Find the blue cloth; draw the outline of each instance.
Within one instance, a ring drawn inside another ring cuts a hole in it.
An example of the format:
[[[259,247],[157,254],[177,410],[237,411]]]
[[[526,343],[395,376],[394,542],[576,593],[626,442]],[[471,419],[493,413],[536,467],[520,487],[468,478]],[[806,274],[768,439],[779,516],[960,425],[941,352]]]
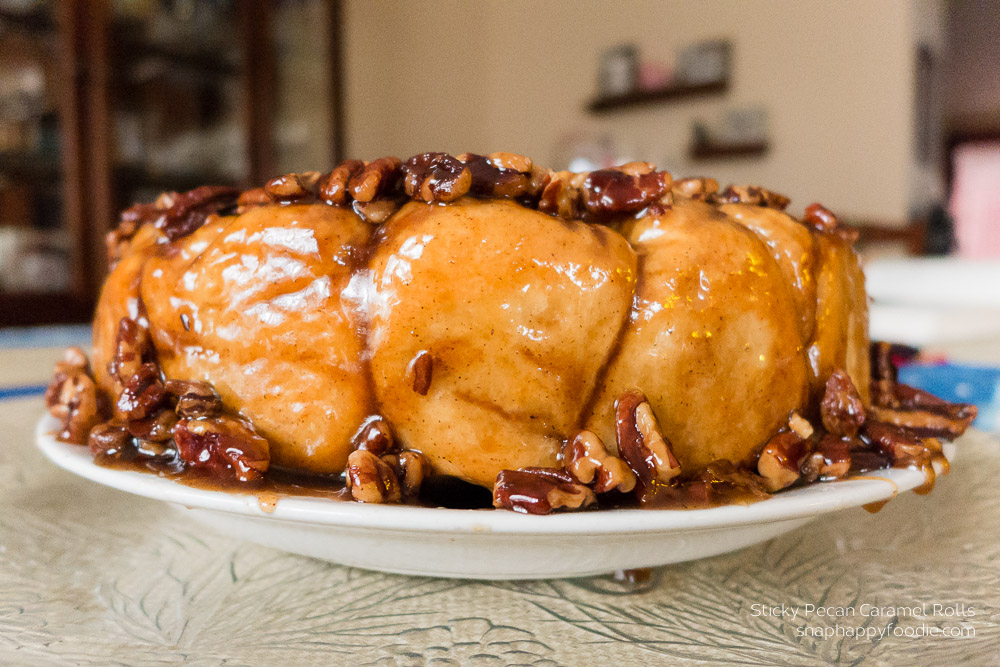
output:
[[[0,328],[0,349],[32,348],[43,347],[67,347],[75,345],[87,348],[91,346],[92,334],[92,328],[90,324],[82,325],[62,325],[27,327],[16,327]]]

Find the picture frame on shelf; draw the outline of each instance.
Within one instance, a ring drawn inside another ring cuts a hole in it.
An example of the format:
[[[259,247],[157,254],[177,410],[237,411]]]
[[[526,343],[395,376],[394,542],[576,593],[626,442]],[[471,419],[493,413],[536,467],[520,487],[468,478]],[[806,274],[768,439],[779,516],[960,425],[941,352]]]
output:
[[[675,76],[678,80],[691,85],[702,85],[729,80],[732,58],[732,43],[724,39],[716,39],[699,42],[683,48],[678,54]]]
[[[618,97],[636,91],[638,80],[639,55],[637,46],[633,44],[620,44],[603,51],[600,57],[600,63],[598,81],[598,91],[600,96],[606,98]]]

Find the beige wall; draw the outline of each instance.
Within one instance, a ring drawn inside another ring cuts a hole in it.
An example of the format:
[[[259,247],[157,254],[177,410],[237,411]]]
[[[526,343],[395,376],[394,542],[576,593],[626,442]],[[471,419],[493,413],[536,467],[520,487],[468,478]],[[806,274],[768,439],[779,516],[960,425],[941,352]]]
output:
[[[946,112],[950,127],[963,130],[996,129],[1000,126],[1000,4],[995,0],[953,0],[949,4],[948,31],[951,44],[951,57],[947,65],[947,93]]]
[[[767,185],[792,196],[794,211],[817,200],[846,216],[893,221],[906,219],[912,187],[912,131],[913,45],[918,28],[919,6],[905,0],[777,1],[765,3],[734,0],[692,2],[645,0],[619,3],[594,0],[489,0],[485,2],[350,0],[346,12],[348,151],[355,157],[369,158],[390,153],[403,156],[428,150],[473,151],[513,150],[552,166],[559,139],[571,131],[606,132],[618,138],[631,157],[650,160],[679,174],[709,173],[721,181]],[[733,42],[733,77],[728,95],[595,116],[584,111],[595,90],[600,51],[621,42],[636,42],[646,57],[669,61],[678,48],[703,39],[725,37]],[[686,155],[694,118],[712,116],[741,105],[765,105],[771,114],[772,150],[765,158],[740,161],[690,163]]]

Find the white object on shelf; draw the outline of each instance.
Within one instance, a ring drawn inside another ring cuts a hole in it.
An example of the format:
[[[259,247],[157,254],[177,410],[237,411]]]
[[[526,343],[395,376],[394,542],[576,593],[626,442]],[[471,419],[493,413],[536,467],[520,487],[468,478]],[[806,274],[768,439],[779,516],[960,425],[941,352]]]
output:
[[[1000,262],[963,260],[950,258],[920,258],[874,261],[865,266],[867,291],[873,300],[870,319],[871,338],[923,346],[1000,337]]]

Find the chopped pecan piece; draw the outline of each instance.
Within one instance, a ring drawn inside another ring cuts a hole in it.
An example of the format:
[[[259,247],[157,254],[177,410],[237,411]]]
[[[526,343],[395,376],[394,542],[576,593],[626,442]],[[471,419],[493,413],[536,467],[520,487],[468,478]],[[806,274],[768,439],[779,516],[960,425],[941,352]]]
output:
[[[445,153],[425,153],[410,158],[403,165],[405,193],[415,199],[420,199],[427,202],[450,202],[468,193],[472,182],[472,174],[466,166],[454,157]]]
[[[572,218],[579,217],[582,207],[582,194],[579,188],[572,183],[571,179],[573,175],[568,172],[547,172],[541,184],[540,195],[538,209],[543,212],[565,218]]]
[[[694,199],[703,199],[718,192],[719,186],[718,182],[714,179],[710,178],[690,177],[672,181],[672,191],[677,194],[686,197]]]
[[[243,483],[260,479],[269,467],[270,458],[268,441],[259,435],[248,421],[225,415],[219,415],[214,417],[188,418],[179,420],[173,430],[174,438],[179,456],[188,465],[195,468],[205,468],[217,475],[231,474]]]
[[[716,460],[697,470],[689,477],[678,483],[657,486],[650,496],[639,499],[646,507],[699,509],[734,503],[746,503],[767,498],[768,494],[757,475],[726,460]]]
[[[614,489],[624,493],[632,491],[636,484],[636,477],[624,460],[608,453],[604,444],[598,436],[591,431],[584,430],[568,441],[563,451],[563,459],[566,469],[580,482],[591,486],[596,493],[605,493]]]
[[[172,440],[164,441],[156,441],[139,438],[134,438],[133,441],[138,458],[163,463],[167,463],[177,460],[178,454],[175,444]]]
[[[212,416],[218,414],[222,408],[222,401],[211,385],[205,382],[195,381],[167,380],[164,386],[167,393],[176,398],[175,413],[181,417],[189,417]]]
[[[731,185],[714,197],[721,203],[736,203],[753,205],[783,210],[789,205],[790,199],[785,196],[758,186],[746,185]]]
[[[352,204],[352,208],[359,217],[370,224],[380,224],[386,221],[399,207],[399,202],[395,199],[380,199],[370,202],[364,202],[356,201]]]
[[[838,436],[855,437],[860,427],[864,424],[866,413],[863,403],[850,377],[845,371],[838,369],[832,373],[826,384],[824,396],[821,402],[821,416],[823,424],[827,431]]]
[[[802,417],[797,412],[793,411],[790,416],[788,421],[789,429],[797,434],[803,439],[808,439],[814,434],[814,429],[811,423]]]
[[[398,454],[387,454],[380,457],[382,461],[389,465],[393,470],[400,485],[403,498],[412,498],[418,495],[423,481],[432,474],[431,464],[423,454],[414,450],[404,450]]]
[[[842,478],[848,474],[852,466],[851,439],[839,437],[828,433],[820,441],[815,450],[802,461],[800,469],[803,477],[810,482],[820,479],[830,480]]]
[[[84,353],[78,348],[70,348],[66,353],[63,361],[57,363],[54,376],[46,391],[46,404],[50,414],[62,422],[57,438],[63,441],[78,444],[85,444],[91,429],[103,419],[105,405],[94,381],[89,374],[89,368]]]
[[[532,514],[547,514],[558,509],[577,510],[592,506],[597,502],[594,492],[586,486],[576,481],[570,473],[564,469],[540,468],[523,468],[519,470],[503,470],[498,474],[494,489],[494,507],[512,510],[516,512]]]
[[[121,422],[109,421],[96,426],[89,432],[88,445],[92,454],[97,461],[128,460],[134,458],[136,452],[134,444],[125,427]]]
[[[130,420],[142,420],[151,414],[166,401],[167,395],[159,369],[155,363],[143,363],[137,370],[125,383],[119,396],[116,405],[118,410]]]
[[[355,501],[367,503],[398,503],[401,498],[401,491],[399,481],[392,467],[370,451],[360,449],[351,453],[348,458],[346,470],[347,487]]]
[[[378,457],[397,451],[392,432],[387,422],[380,416],[375,415],[365,420],[352,438],[352,449],[367,451]]]
[[[530,174],[533,167],[532,159],[522,155],[506,152],[493,152],[488,157],[489,162],[498,169],[502,170],[518,172],[524,174]]]
[[[177,415],[169,409],[161,409],[151,415],[140,419],[130,419],[126,421],[126,428],[131,436],[152,442],[161,443],[168,441],[173,437],[172,430],[178,419]]]
[[[882,341],[873,341],[870,346],[871,364],[871,392],[873,404],[882,407],[895,407],[899,404],[896,395],[897,370],[892,358],[892,344]]]
[[[433,373],[433,357],[425,350],[421,350],[410,362],[408,366],[408,373],[412,378],[412,386],[414,391],[421,396],[426,396],[429,390],[432,381]]]
[[[770,492],[774,492],[792,485],[799,479],[801,462],[806,453],[806,441],[793,431],[784,431],[774,436],[764,447],[759,456],[757,465],[758,473],[763,479],[765,488]]]
[[[616,401],[616,428],[619,452],[638,478],[637,488],[641,494],[654,482],[667,483],[681,473],[680,464],[672,452],[669,444],[663,436],[651,408],[644,395],[639,390],[630,390]]]
[[[108,364],[108,372],[116,381],[119,391],[130,378],[137,373],[144,362],[150,361],[152,354],[152,343],[147,328],[130,318],[122,318],[119,323],[116,339],[115,353]]]

